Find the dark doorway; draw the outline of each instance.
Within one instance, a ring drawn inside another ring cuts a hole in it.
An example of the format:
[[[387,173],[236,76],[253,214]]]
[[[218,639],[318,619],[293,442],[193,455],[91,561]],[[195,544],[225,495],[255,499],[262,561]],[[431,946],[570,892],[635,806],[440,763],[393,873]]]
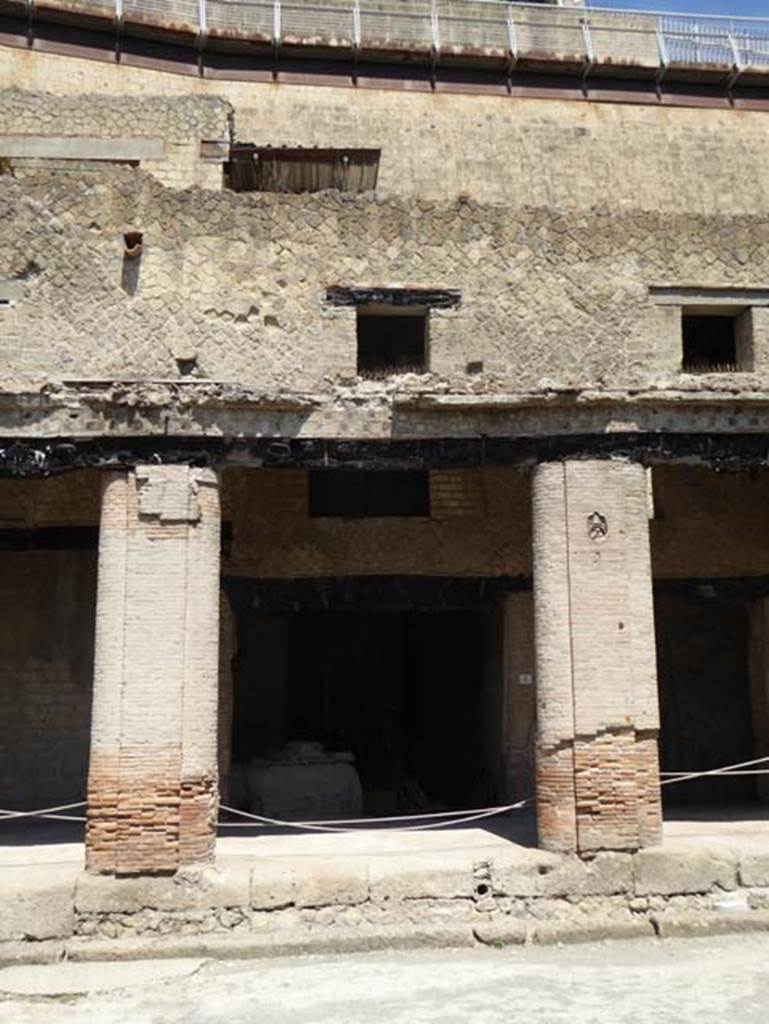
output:
[[[661,725],[661,771],[702,771],[750,760],[755,757],[751,719],[749,668],[749,615],[744,595],[724,592],[708,583],[657,591],[655,598]],[[744,776],[706,778],[662,787],[666,804],[737,804],[756,800],[755,776]]]
[[[473,807],[478,793],[490,788],[484,779],[483,693],[484,683],[484,614],[467,611],[446,613],[411,613],[403,618],[404,654],[404,704],[403,728],[407,753],[407,768],[430,799],[455,807]]]
[[[473,611],[399,613],[398,612],[302,612],[291,618],[288,683],[288,732],[290,739],[319,739],[330,749],[348,749],[354,754],[367,802],[373,809],[456,806],[470,800],[481,759],[481,689],[483,673],[482,613]]]
[[[443,809],[471,806],[484,770],[482,700],[484,680],[484,641],[485,609],[478,610],[414,612],[364,610],[300,611],[286,617],[285,717],[282,729],[276,722],[271,737],[252,728],[247,731],[261,749],[248,749],[242,733],[237,754],[241,760],[263,753],[263,749],[289,741],[315,741],[331,751],[349,751],[354,755],[364,794],[365,812],[379,814],[402,810]],[[247,705],[236,698],[235,725]]]

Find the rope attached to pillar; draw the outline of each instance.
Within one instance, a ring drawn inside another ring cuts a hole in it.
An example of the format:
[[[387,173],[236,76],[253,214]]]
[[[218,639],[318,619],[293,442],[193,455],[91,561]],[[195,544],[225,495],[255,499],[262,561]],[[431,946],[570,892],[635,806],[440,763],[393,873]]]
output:
[[[9,819],[19,819],[36,817],[41,818],[59,820],[84,822],[87,819],[83,816],[78,816],[64,815],[59,812],[77,809],[86,805],[85,800],[73,803],[38,810],[24,811],[17,811],[0,809],[0,822]]]
[[[526,799],[512,804],[469,810],[440,812],[373,818],[337,819],[322,821],[284,821],[236,809],[222,804],[219,809],[248,820],[244,822],[219,822],[219,827],[235,828],[276,827],[330,833],[349,833],[369,831],[365,826],[385,826],[384,830],[401,831],[422,831],[465,824],[501,815],[533,805],[534,800]],[[754,766],[769,763],[768,756],[713,769],[694,772],[660,772],[662,786],[709,777],[749,776],[769,775],[769,768],[758,769]],[[86,817],[61,813],[87,806],[85,800],[57,806],[27,811],[0,809],[0,824],[4,821],[35,818],[74,822],[86,822]],[[401,826],[399,822],[423,822],[423,824]]]

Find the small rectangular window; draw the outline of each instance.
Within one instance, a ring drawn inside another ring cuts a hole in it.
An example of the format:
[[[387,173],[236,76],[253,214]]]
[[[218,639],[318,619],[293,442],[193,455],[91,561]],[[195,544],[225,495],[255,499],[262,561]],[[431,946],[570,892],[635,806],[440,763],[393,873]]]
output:
[[[423,373],[429,370],[429,333],[430,312],[434,309],[447,310],[457,308],[461,300],[460,293],[455,289],[415,287],[363,287],[333,286],[326,289],[326,300],[331,306],[356,308],[357,366],[359,375],[376,377],[408,372]]]
[[[682,361],[682,370],[689,373],[732,372],[738,370],[736,330],[736,314],[741,313],[742,309],[735,309],[735,315],[682,313],[683,356]]]
[[[398,310],[370,312],[359,308],[357,314],[357,368],[360,376],[375,376],[409,372],[422,373],[427,369],[427,333],[428,317],[426,312],[404,314]]]
[[[247,144],[237,144],[232,147],[229,162],[224,164],[226,186],[232,190],[289,193],[310,193],[329,190],[357,193],[375,190],[381,151],[377,149],[330,149],[263,147]]]
[[[395,470],[369,471],[347,470],[314,470],[309,473],[308,487],[309,503],[309,516],[316,517],[372,518],[377,517],[430,517],[429,476],[426,471]]]

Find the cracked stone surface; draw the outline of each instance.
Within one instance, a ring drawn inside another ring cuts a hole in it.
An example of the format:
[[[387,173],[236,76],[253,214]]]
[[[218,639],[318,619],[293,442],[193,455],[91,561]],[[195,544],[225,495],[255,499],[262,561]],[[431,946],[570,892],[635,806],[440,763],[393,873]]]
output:
[[[409,1024],[475,1022],[482,1024],[528,1024],[532,1019],[554,1024],[654,1024],[674,1018],[682,1024],[763,1023],[769,992],[769,977],[764,968],[769,947],[769,935],[733,938],[605,943],[558,948],[521,947],[505,950],[382,953],[337,957],[309,957],[263,962],[209,962],[193,974],[188,964],[175,978],[173,963],[149,962],[143,978],[135,974],[136,965],[90,964],[92,985],[113,990],[65,1000],[14,997],[0,1003],[0,1023],[7,1024],[90,1024],[114,1019],[126,1024],[276,1024]],[[36,969],[39,989],[64,991],[71,964]]]

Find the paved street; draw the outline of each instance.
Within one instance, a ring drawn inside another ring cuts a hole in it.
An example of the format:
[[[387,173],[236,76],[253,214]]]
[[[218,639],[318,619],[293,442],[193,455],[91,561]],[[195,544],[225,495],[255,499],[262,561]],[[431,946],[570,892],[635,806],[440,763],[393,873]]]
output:
[[[769,1002],[769,935],[657,942],[645,941],[567,947],[381,954],[225,963],[178,962],[113,965],[66,965],[23,972],[14,968],[0,976],[18,989],[73,992],[88,973],[88,987],[124,986],[86,996],[8,996],[0,1005],[0,1024],[198,1024],[406,1024],[472,1022],[476,1024],[596,1024],[711,1024],[765,1024]]]

